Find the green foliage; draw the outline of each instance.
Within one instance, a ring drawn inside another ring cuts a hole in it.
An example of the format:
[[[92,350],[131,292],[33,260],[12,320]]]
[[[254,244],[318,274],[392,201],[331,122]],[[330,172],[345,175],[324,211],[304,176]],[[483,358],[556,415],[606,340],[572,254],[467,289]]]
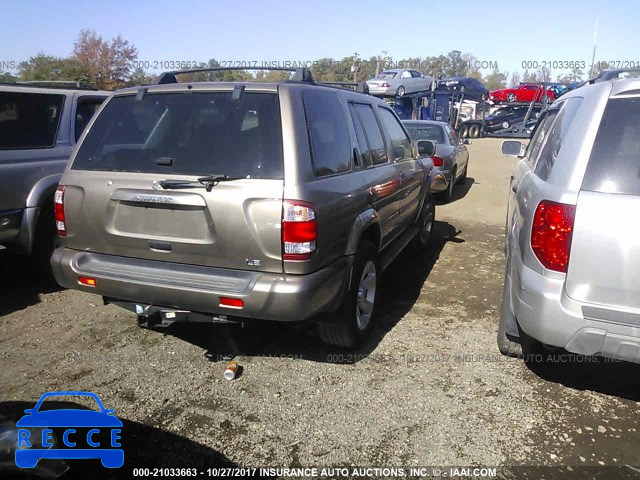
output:
[[[90,83],[92,79],[90,75],[89,70],[82,65],[74,58],[63,58],[46,55],[44,53],[40,53],[34,57],[32,57],[27,61],[21,62],[18,68],[20,80],[31,81],[61,81],[65,80],[80,81]]]
[[[506,88],[507,84],[507,74],[501,72],[497,69],[495,69],[489,74],[488,74],[485,80],[485,87],[490,91]]]

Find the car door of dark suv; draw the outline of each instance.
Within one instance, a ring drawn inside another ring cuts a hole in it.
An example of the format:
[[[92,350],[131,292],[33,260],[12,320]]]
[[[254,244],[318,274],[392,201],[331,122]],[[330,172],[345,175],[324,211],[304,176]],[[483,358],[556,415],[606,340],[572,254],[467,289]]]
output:
[[[350,111],[359,146],[359,155],[364,168],[363,175],[368,191],[368,202],[376,211],[379,219],[381,231],[381,247],[383,248],[395,238],[400,230],[398,223],[401,191],[400,167],[390,162],[386,141],[372,106],[367,103],[350,103]]]

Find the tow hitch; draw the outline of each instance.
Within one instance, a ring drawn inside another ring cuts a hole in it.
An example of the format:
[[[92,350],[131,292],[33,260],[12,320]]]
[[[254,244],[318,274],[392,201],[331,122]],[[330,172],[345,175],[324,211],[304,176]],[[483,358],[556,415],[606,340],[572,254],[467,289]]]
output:
[[[103,299],[105,305],[114,304],[137,314],[138,322],[139,326],[145,328],[166,328],[177,322],[223,323],[240,324],[246,323],[247,319],[230,318],[225,315],[208,314],[183,310],[173,309],[106,298]]]

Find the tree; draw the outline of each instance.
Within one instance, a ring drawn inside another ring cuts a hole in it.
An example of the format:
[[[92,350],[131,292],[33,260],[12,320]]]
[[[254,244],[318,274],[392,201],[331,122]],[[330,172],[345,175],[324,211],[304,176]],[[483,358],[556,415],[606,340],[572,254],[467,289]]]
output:
[[[110,41],[106,41],[93,30],[82,30],[78,38],[74,44],[73,57],[89,74],[98,88],[107,90],[123,87],[131,82],[134,71],[134,63],[138,53],[135,47],[119,35]]]
[[[143,85],[154,84],[157,79],[157,75],[153,74],[147,74],[142,67],[137,67],[134,71],[131,76],[131,80],[130,81],[131,85]]]
[[[497,69],[495,69],[489,74],[488,74],[485,80],[485,85],[488,90],[491,91],[505,88],[506,86],[507,75],[501,72]]]
[[[519,86],[521,79],[520,73],[514,72],[511,76],[509,83],[509,88],[514,88]]]
[[[18,67],[19,75],[20,79],[27,81],[79,81],[88,83],[92,83],[92,79],[88,70],[83,67],[75,58],[63,58],[46,55],[42,52],[26,61],[21,62]]]
[[[538,83],[539,81],[537,72],[530,72],[527,70],[525,70],[522,76],[522,82],[529,83]]]
[[[7,83],[12,83],[16,81],[17,77],[8,72],[4,72],[0,69],[0,82]]]

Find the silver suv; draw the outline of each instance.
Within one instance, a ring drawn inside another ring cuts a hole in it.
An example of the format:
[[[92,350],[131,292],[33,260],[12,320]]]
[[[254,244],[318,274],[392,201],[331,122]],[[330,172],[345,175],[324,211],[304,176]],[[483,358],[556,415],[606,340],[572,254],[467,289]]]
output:
[[[51,259],[57,281],[64,286],[102,295],[107,303],[114,303],[137,313],[141,322],[164,325],[179,320],[228,322],[257,319],[293,322],[314,319],[323,340],[346,348],[358,345],[370,330],[380,273],[409,242],[424,248],[429,242],[435,211],[430,185],[443,180],[426,154],[433,153],[433,143],[413,144],[395,113],[380,99],[346,89],[316,84],[306,68],[282,83],[178,83],[176,71],[164,74],[157,85],[117,91],[95,119],[64,174],[54,202],[61,245]]]
[[[526,151],[519,142],[503,142],[503,153],[517,155],[520,159],[512,175],[506,227],[506,268],[503,301],[498,336],[499,351],[509,355],[520,355],[520,344],[526,355],[543,353],[542,346],[560,347],[577,354],[606,356],[640,363],[640,224],[636,215],[640,209],[640,79],[609,79],[605,78],[584,86],[564,95],[542,114]]]
[[[75,82],[28,82],[16,84],[0,84],[0,244],[22,254],[32,254],[33,264],[41,274],[50,275],[49,261],[54,248],[56,232],[53,214],[53,195],[74,147],[94,113],[111,93],[84,88]]]

